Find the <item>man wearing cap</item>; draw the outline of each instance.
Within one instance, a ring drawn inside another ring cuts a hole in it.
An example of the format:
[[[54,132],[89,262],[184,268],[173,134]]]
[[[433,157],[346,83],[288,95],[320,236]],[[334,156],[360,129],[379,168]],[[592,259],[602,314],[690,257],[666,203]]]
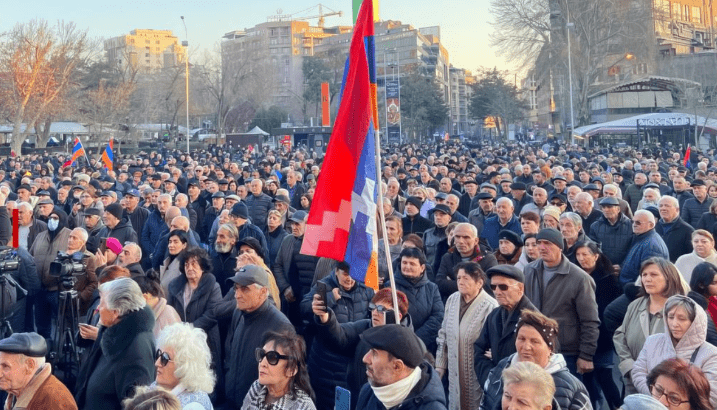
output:
[[[194,229],[201,236],[204,229],[204,217],[207,204],[204,198],[201,194],[201,190],[199,187],[199,183],[194,179],[190,179],[187,183],[188,208],[193,209],[196,214],[196,225]]]
[[[268,212],[273,208],[272,199],[271,197],[263,192],[263,187],[264,185],[261,179],[256,178],[251,181],[250,188],[251,193],[245,199],[251,221],[261,230],[266,230]]]
[[[511,196],[513,200],[514,204],[514,212],[517,216],[521,213],[524,206],[532,202],[533,200],[532,196],[526,192],[526,187],[525,183],[521,182],[513,182],[510,186],[511,192]]]
[[[659,235],[666,245],[669,253],[669,259],[673,264],[681,256],[693,252],[692,239],[692,234],[695,229],[680,217],[679,201],[671,196],[663,196],[658,203],[660,218],[655,227],[655,232]]]
[[[203,243],[209,243],[209,236],[214,223],[223,209],[225,209],[225,196],[223,192],[215,192],[210,196],[211,204],[206,207],[204,213],[204,217],[202,225],[203,230],[199,234]]]
[[[630,248],[633,236],[632,227],[632,221],[621,212],[619,198],[607,196],[600,201],[600,205],[602,210],[602,216],[591,224],[588,237],[599,245],[602,251],[614,265],[622,265],[623,262]]]
[[[425,346],[411,329],[397,324],[373,327],[363,332],[360,339],[371,347],[363,358],[369,382],[360,391],[356,408],[364,410],[381,410],[395,408],[428,409],[446,409],[446,400],[443,387],[437,372],[424,360]]]
[[[469,213],[468,218],[470,223],[475,226],[478,232],[481,232],[483,228],[485,220],[491,217],[495,216],[494,210],[495,208],[494,196],[488,192],[480,192],[475,196],[474,200],[477,200],[478,206]]]
[[[258,240],[261,245],[264,257],[264,261],[268,266],[272,263],[268,259],[268,246],[265,237],[260,229],[249,220],[248,209],[244,202],[237,202],[232,208],[229,215],[231,220],[237,228],[238,232],[238,240],[240,241],[248,237],[252,237]]]
[[[48,197],[44,197],[37,202],[36,209],[36,217],[40,220],[46,223],[52,210],[53,210],[55,205],[52,200]]]
[[[694,228],[696,228],[701,217],[704,213],[708,213],[713,200],[707,196],[707,188],[704,181],[700,179],[695,179],[691,184],[694,197],[686,200],[681,211],[681,216],[683,220]]]
[[[467,179],[463,184],[463,188],[465,192],[460,198],[458,210],[462,215],[468,216],[472,210],[471,205],[475,196],[477,195],[478,191],[478,186],[477,182],[473,179]]]
[[[576,376],[592,371],[594,367],[592,361],[596,350],[600,323],[595,295],[595,281],[579,267],[569,261],[563,253],[564,247],[564,236],[555,229],[547,228],[540,231],[536,237],[539,249],[540,258],[524,267],[526,295],[540,312],[558,322],[560,328],[559,339],[561,352],[566,360],[568,369]]]
[[[116,238],[122,244],[128,242],[138,242],[138,236],[129,221],[123,218],[124,211],[120,204],[116,203],[111,203],[105,210],[103,216],[103,222],[105,226],[99,235],[103,238],[112,237]]]
[[[142,232],[142,229],[149,216],[149,210],[139,206],[140,195],[138,189],[130,189],[125,194],[124,198],[125,202],[124,213],[124,218],[130,221],[133,230],[138,234]]]
[[[36,333],[16,333],[7,338],[0,341],[0,366],[3,370],[0,374],[0,389],[8,393],[4,409],[49,410],[74,410],[78,408],[72,395],[64,384],[53,375],[51,365],[45,362],[45,356],[47,352],[47,344],[44,338]]]
[[[647,182],[647,178],[645,174],[641,172],[637,172],[634,177],[634,183],[629,185],[625,190],[623,194],[623,199],[629,203],[633,213],[638,209],[638,205],[643,196],[643,187]]]
[[[485,220],[483,229],[480,234],[481,238],[485,239],[492,249],[497,250],[499,243],[498,235],[501,230],[510,230],[522,236],[520,221],[514,214],[513,201],[503,196],[496,201],[495,211],[496,215],[486,220]]]
[[[433,217],[435,226],[425,231],[423,235],[423,240],[427,264],[432,267],[435,264],[436,248],[440,241],[446,238],[446,227],[451,221],[451,217],[452,213],[450,208],[446,205],[442,204],[438,204],[433,209]]]
[[[414,233],[420,236],[421,235],[432,226],[432,223],[427,219],[420,215],[420,212],[423,202],[418,196],[412,196],[406,199],[405,211],[406,215],[402,220],[403,235]]]
[[[272,201],[274,205],[274,209],[278,211],[281,214],[282,224],[287,232],[291,232],[291,224],[290,220],[291,216],[296,210],[292,208],[291,209],[289,197],[284,193],[287,190],[283,189],[279,189],[276,194]]]
[[[525,295],[524,283],[525,279],[523,272],[515,266],[507,265],[498,265],[489,269],[486,273],[489,279],[491,288],[500,307],[493,310],[487,317],[480,335],[474,344],[474,366],[478,381],[483,385],[487,379],[491,369],[496,366],[500,360],[516,352],[515,341],[516,336],[515,329],[521,313],[524,309],[538,311]]]
[[[224,360],[225,384],[225,391],[228,408],[240,408],[243,401],[251,385],[258,377],[258,367],[255,363],[255,350],[263,346],[263,335],[268,330],[279,332],[284,331],[293,331],[293,327],[287,318],[268,300],[269,290],[269,279],[265,269],[255,265],[248,265],[239,269],[234,276],[228,279],[233,285],[235,292],[236,310],[234,311],[225,343],[226,360]]]

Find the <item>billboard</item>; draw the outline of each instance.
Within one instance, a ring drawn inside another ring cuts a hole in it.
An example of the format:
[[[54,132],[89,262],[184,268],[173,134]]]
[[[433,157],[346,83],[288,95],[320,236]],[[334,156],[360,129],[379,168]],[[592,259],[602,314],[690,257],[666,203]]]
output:
[[[386,114],[387,136],[389,140],[395,139],[400,140],[401,124],[400,101],[400,84],[398,79],[386,79],[384,83],[385,84],[386,100]]]

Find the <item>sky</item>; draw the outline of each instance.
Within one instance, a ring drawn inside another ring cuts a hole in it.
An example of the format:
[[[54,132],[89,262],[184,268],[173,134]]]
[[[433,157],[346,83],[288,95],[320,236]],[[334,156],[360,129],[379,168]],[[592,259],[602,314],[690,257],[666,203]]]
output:
[[[54,23],[59,20],[74,22],[81,29],[87,29],[93,38],[109,38],[128,33],[134,29],[158,29],[171,30],[181,40],[185,40],[184,29],[180,16],[185,16],[190,46],[190,56],[200,54],[206,49],[212,50],[226,32],[247,28],[266,21],[267,16],[276,14],[280,9],[282,14],[292,14],[316,5],[320,0],[180,0],[121,0],[109,2],[105,0],[70,0],[66,1],[48,0],[31,0],[31,6],[21,1],[5,1],[0,18],[0,32],[5,32],[17,24],[39,18]],[[507,70],[511,67],[489,46],[490,25],[489,0],[387,0],[380,3],[380,19],[385,20],[398,20],[418,28],[441,25],[441,40],[449,53],[450,63],[456,67],[474,70],[482,66]],[[343,11],[343,17],[326,17],[326,26],[351,25],[351,0],[321,0],[324,6],[336,11]],[[309,15],[319,14],[316,8]],[[313,26],[317,23],[315,19],[310,21]]]

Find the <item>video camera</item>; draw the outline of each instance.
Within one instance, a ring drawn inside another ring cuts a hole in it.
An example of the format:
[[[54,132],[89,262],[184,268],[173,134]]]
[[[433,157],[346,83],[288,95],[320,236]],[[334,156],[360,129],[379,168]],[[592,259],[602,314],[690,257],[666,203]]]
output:
[[[15,250],[11,248],[8,249],[0,250],[0,274],[8,272],[13,272],[19,270],[20,258]]]
[[[54,261],[50,263],[49,274],[51,276],[60,278],[63,289],[73,289],[76,277],[83,275],[85,271],[85,267],[82,261],[85,255],[81,252],[76,252],[72,254],[68,254],[64,252],[58,252],[58,253]]]

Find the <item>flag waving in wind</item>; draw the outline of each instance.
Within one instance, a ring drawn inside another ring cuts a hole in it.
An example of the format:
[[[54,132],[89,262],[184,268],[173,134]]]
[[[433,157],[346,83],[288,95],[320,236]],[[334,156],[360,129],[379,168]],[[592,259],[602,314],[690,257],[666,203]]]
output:
[[[110,138],[107,146],[101,157],[101,160],[104,166],[108,171],[112,171],[113,169],[114,156],[113,153],[113,138]]]
[[[72,157],[67,161],[63,164],[63,168],[69,166],[75,163],[77,159],[85,155],[85,151],[83,146],[79,138],[80,137],[76,137],[74,143],[72,153]]]
[[[684,166],[689,169],[691,168],[690,155],[691,157],[691,149],[689,143],[688,146],[685,152],[684,159]]]
[[[364,0],[354,30],[341,95],[341,102],[327,150],[323,167],[309,215],[301,252],[303,254],[325,257],[349,263],[351,277],[365,282],[367,286],[377,288],[378,283],[377,258],[376,211],[377,182],[375,148],[375,133],[377,125],[376,86],[374,48],[373,4],[371,0]]]

